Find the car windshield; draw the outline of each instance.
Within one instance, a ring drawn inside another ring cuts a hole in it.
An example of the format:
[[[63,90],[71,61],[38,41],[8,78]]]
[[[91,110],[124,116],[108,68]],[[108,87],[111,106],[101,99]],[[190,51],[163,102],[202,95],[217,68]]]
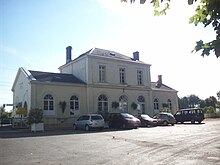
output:
[[[121,113],[124,118],[129,119],[133,119],[135,117],[131,115],[126,113]]]
[[[150,116],[146,115],[142,115],[140,116],[144,119],[152,119]]]
[[[95,115],[97,116],[91,116],[91,119],[94,120],[102,120],[103,118],[99,115]]]

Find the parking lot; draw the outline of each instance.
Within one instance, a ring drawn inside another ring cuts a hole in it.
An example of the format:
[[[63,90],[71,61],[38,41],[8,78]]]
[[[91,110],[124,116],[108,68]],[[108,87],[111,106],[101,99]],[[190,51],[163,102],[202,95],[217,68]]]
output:
[[[66,131],[49,131],[42,133],[31,133],[27,130],[15,131],[0,131],[0,165],[39,164],[46,164],[44,165],[55,164],[59,165],[74,164],[79,165],[104,164],[109,165],[114,164],[116,165],[123,164],[168,165],[215,165],[220,164],[220,119],[207,119],[201,124],[192,124],[188,123],[184,124],[177,124],[174,126],[161,126],[149,128],[141,128],[129,130],[113,130],[93,131],[88,132],[82,131],[64,130]]]

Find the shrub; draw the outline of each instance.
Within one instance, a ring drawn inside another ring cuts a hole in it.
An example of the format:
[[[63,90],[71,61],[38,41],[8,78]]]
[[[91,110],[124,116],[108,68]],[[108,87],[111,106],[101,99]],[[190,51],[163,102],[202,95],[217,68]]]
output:
[[[167,108],[163,108],[160,112],[172,113],[171,112],[171,110]]]
[[[204,108],[204,113],[215,113],[216,112],[214,107],[210,106]]]
[[[137,105],[138,106],[135,102],[132,102],[131,106],[133,109],[137,109]]]
[[[42,109],[34,108],[36,109],[32,109],[29,111],[28,122],[28,123],[32,124],[33,123],[42,123],[43,121],[43,110]]]

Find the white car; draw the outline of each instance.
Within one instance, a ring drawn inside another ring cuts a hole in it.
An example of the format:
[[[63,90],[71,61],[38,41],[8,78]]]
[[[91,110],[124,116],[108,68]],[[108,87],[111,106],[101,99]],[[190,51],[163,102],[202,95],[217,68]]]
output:
[[[96,128],[102,130],[104,127],[105,122],[104,121],[104,117],[103,119],[102,115],[98,114],[84,114],[86,115],[81,115],[73,125],[74,130],[79,129],[83,129],[87,131],[93,128]]]

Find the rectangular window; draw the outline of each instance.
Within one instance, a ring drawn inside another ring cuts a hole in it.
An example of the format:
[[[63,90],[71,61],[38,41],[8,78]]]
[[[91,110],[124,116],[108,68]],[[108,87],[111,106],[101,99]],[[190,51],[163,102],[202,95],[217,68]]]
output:
[[[125,78],[125,68],[120,68],[119,71],[120,80],[120,84],[125,84],[126,83]]]
[[[137,70],[137,81],[138,85],[143,85],[143,72],[139,70]]]
[[[99,82],[105,82],[106,68],[105,66],[101,65],[99,65]]]

